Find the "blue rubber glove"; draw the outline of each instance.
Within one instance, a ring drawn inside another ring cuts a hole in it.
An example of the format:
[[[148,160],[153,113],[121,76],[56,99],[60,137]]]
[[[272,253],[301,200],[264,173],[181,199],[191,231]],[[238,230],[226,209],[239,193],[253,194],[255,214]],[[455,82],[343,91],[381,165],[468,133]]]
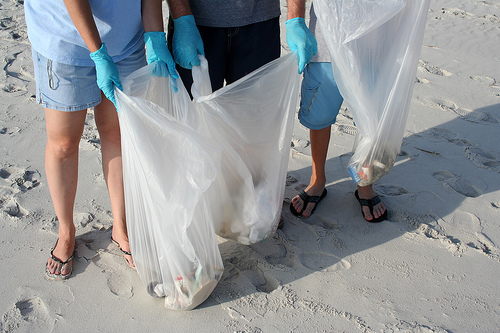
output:
[[[297,57],[299,69],[299,73],[302,73],[307,63],[311,61],[312,57],[317,53],[317,42],[305,23],[305,19],[301,17],[297,17],[286,21],[286,37],[287,43],[290,49],[295,55]]]
[[[119,76],[119,73],[116,65],[108,54],[107,49],[104,43],[103,43],[100,49],[90,54],[91,59],[94,61],[96,68],[97,84],[107,98],[114,103],[116,108],[116,102],[114,94],[114,87],[116,86],[118,89],[123,90]]]
[[[183,68],[190,69],[194,66],[199,66],[200,62],[197,55],[205,55],[202,39],[195,22],[193,15],[185,15],[174,20],[173,50],[173,54],[176,62]]]
[[[172,78],[176,79],[179,77],[176,71],[175,67],[175,63],[168,49],[166,39],[166,34],[161,31],[155,31],[151,32],[146,32],[144,35],[147,57],[147,63],[150,64],[154,62],[158,62],[154,70],[153,74],[157,76],[161,76],[166,77],[170,75]]]

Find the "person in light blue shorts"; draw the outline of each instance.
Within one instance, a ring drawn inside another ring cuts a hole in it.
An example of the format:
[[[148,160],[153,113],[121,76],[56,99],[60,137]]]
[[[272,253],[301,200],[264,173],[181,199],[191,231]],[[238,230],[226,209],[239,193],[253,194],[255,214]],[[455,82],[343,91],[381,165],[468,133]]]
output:
[[[45,109],[47,140],[45,158],[46,175],[56,215],[59,222],[59,237],[46,264],[45,274],[49,279],[60,280],[66,279],[72,274],[75,243],[75,227],[73,221],[73,212],[77,188],[79,143],[84,129],[87,108],[94,107],[95,119],[100,138],[103,170],[110,197],[113,216],[113,228],[111,239],[120,248],[129,266],[135,267],[129,246],[125,215],[120,132],[114,94],[114,88],[121,89],[120,78],[149,63],[155,62],[159,74],[177,76],[173,60],[168,50],[163,29],[162,0],[110,0],[106,1],[92,0],[25,0],[24,6],[29,39],[31,43],[35,71],[37,100]]]
[[[302,84],[299,116],[299,121],[310,130],[310,137],[312,160],[312,173],[309,185],[291,200],[290,209],[293,215],[307,217],[312,215],[320,202],[326,197],[327,191],[325,187],[326,181],[325,166],[331,131],[331,125],[335,123],[338,114],[343,101],[335,80],[329,54],[325,43],[320,33],[313,7],[311,5],[309,28],[316,38],[318,43],[318,52],[304,70],[304,76]],[[387,209],[373,189],[372,184],[368,186],[357,186],[355,196],[361,206],[362,214],[367,222],[381,222],[387,218]]]

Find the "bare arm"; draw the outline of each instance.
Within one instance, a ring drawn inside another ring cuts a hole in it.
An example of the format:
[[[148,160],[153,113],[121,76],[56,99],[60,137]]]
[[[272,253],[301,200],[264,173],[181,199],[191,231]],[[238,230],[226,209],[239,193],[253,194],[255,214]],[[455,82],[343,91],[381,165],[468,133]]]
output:
[[[304,18],[305,16],[305,0],[287,0],[287,6],[288,10],[287,15],[287,20],[292,19],[297,17],[301,17]]]
[[[169,6],[170,13],[173,19],[176,19],[182,16],[188,15],[192,15],[188,0],[167,0],[167,2]]]
[[[94,52],[100,49],[102,42],[97,29],[88,0],[64,0],[65,5],[72,20],[76,28],[84,41],[90,52]]]
[[[162,0],[142,0],[142,18],[145,32],[158,31],[164,31],[163,17],[162,10]]]

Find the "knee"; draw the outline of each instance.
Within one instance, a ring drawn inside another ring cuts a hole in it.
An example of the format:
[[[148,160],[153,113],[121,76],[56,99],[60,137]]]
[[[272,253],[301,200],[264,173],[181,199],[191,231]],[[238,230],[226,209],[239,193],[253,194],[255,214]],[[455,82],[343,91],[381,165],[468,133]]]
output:
[[[121,142],[120,131],[119,127],[102,127],[98,129],[101,142],[108,142],[114,144],[120,144]]]
[[[66,158],[78,153],[80,139],[65,137],[67,138],[47,139],[47,152],[58,158]]]

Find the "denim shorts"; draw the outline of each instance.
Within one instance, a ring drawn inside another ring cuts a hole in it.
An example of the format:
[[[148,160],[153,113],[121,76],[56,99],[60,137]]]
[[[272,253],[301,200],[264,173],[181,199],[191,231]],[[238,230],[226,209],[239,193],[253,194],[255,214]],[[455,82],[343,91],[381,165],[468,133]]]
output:
[[[101,91],[97,85],[96,71],[94,66],[78,66],[59,63],[46,58],[34,50],[32,50],[36,83],[36,96],[37,102],[46,108],[63,111],[80,111],[100,104],[101,100]],[[134,71],[146,65],[145,48],[140,48],[126,58],[116,63],[121,80]]]
[[[335,123],[338,113],[343,102],[343,98],[340,93],[334,78],[332,67],[330,62],[311,62],[306,66],[302,83],[301,92],[301,97],[299,113],[298,117],[301,124],[310,129],[319,130],[327,127]]]

